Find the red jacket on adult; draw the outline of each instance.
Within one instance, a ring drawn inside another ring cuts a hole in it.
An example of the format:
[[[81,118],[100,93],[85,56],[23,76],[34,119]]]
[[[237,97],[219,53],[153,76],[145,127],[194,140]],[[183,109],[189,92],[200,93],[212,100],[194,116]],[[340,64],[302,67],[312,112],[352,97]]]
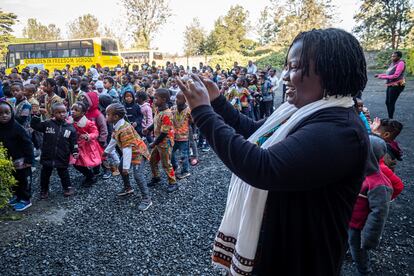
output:
[[[381,171],[390,181],[393,189],[393,193],[391,197],[392,200],[396,198],[402,191],[404,189],[404,185],[401,179],[386,165],[383,158],[381,160],[380,158],[379,166]]]
[[[94,167],[100,165],[102,161],[101,158],[103,151],[99,144],[97,140],[99,133],[97,128],[94,122],[89,120],[84,116],[77,122],[74,122],[74,126],[77,132],[77,138],[78,148],[79,154],[76,160],[71,159],[71,164],[86,167]],[[88,141],[80,137],[84,134],[88,134],[89,137]]]

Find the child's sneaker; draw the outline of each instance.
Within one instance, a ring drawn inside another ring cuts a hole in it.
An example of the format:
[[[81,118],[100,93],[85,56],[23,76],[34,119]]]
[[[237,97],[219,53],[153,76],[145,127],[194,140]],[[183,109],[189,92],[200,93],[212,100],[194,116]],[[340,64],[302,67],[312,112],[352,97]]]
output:
[[[125,188],[116,194],[119,196],[126,196],[134,193],[134,190],[130,187],[126,188]]]
[[[48,192],[41,192],[40,196],[41,200],[45,200],[48,199]]]
[[[140,211],[144,211],[148,209],[152,204],[152,201],[149,199],[146,199],[142,200],[138,207],[138,208]]]
[[[183,172],[185,173],[177,174],[177,178],[181,180],[182,179],[183,179],[188,177],[192,174],[188,172]]]
[[[178,190],[178,186],[177,183],[173,183],[175,184],[169,184],[167,188],[167,192],[170,193],[175,191]]]
[[[149,183],[147,185],[150,187],[154,186],[161,181],[161,178],[159,177],[153,177]]]
[[[75,193],[74,189],[71,187],[68,188],[68,189],[64,191],[64,197],[69,197],[74,195]]]
[[[21,201],[17,198],[18,197],[14,195],[9,201],[9,203],[8,201],[9,205],[13,206],[20,202]]]
[[[121,175],[120,174],[118,167],[119,166],[111,166],[112,175],[115,176]]]
[[[109,171],[105,171],[102,176],[103,179],[109,179],[112,175],[111,171],[107,170]]]
[[[197,158],[194,158],[190,160],[190,162],[191,166],[195,166],[198,165],[199,162]]]
[[[26,201],[22,200],[21,201],[14,205],[14,210],[18,212],[19,212],[23,211],[32,206],[32,204],[30,200]]]

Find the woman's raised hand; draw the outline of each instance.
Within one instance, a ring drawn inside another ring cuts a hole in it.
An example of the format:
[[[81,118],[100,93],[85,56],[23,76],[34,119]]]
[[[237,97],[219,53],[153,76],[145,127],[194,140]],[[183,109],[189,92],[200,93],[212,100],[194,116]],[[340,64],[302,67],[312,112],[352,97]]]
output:
[[[178,84],[181,90],[184,94],[186,98],[189,105],[190,109],[193,109],[201,105],[210,105],[210,101],[212,101],[217,98],[220,94],[219,90],[216,84],[210,80],[205,78],[201,79],[198,75],[192,74],[190,79],[185,82],[183,82],[180,78],[176,78]]]

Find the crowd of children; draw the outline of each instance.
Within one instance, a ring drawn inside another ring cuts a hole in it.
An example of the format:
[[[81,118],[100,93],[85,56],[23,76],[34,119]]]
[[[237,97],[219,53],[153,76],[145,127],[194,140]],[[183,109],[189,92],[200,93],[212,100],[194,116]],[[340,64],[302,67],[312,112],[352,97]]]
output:
[[[15,70],[11,75],[1,75],[0,116],[0,141],[7,150],[15,165],[15,177],[18,183],[14,190],[14,195],[10,202],[16,211],[23,211],[32,205],[31,198],[32,171],[37,160],[41,163],[40,182],[40,199],[49,198],[49,184],[52,171],[56,169],[61,181],[64,196],[72,196],[75,192],[71,182],[69,171],[70,164],[83,176],[82,186],[90,186],[96,183],[100,177],[104,179],[121,175],[123,186],[117,196],[125,196],[134,193],[129,175],[131,171],[142,198],[138,208],[144,211],[152,205],[149,187],[156,185],[162,180],[158,166],[160,162],[168,180],[167,192],[173,192],[180,188],[176,181],[190,176],[190,167],[198,164],[198,147],[208,152],[208,144],[192,123],[191,113],[184,96],[177,85],[176,78],[187,79],[192,72],[215,81],[221,92],[236,109],[255,120],[270,116],[274,108],[275,96],[279,83],[274,69],[258,70],[250,65],[246,68],[235,65],[232,70],[221,70],[218,64],[215,69],[202,65],[186,70],[181,66],[168,62],[165,67],[145,66],[140,69],[135,65],[131,71],[126,68],[112,72],[107,68],[92,68],[88,70],[82,66],[71,69],[69,65],[63,70],[57,70],[53,72],[25,69],[20,73]],[[393,119],[372,119],[361,99],[355,98],[355,107],[370,136],[371,148],[365,179],[357,199],[349,226],[349,241],[350,251],[360,274],[370,273],[369,250],[377,246],[385,224],[390,204],[401,192],[404,186],[400,178],[394,173],[397,162],[402,160],[402,152],[396,140],[403,127],[401,123]],[[145,166],[148,161],[151,168],[151,179],[147,184]]]

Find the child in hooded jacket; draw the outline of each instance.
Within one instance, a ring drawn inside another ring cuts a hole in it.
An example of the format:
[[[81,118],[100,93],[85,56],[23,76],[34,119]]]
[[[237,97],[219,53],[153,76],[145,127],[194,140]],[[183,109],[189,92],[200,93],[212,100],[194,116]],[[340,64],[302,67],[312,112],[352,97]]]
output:
[[[363,275],[368,274],[372,271],[369,256],[369,250],[376,248],[378,246],[385,224],[388,215],[391,198],[393,191],[392,186],[389,180],[381,171],[379,166],[379,162],[386,152],[386,144],[382,139],[374,135],[370,135],[370,141],[371,147],[366,167],[366,177],[363,183],[355,204],[349,225],[348,240],[352,257],[356,264],[358,272]]]
[[[99,134],[97,141],[98,141],[102,151],[103,151],[107,144],[108,131],[107,127],[107,123],[104,116],[99,109],[99,95],[95,92],[85,92],[82,102],[87,106],[87,111],[85,115],[87,119],[95,123],[97,127]],[[95,175],[99,175],[100,171],[100,165],[93,168],[93,170]]]
[[[78,155],[78,148],[77,144],[76,131],[72,124],[70,124],[66,121],[67,111],[65,105],[62,103],[56,103],[51,106],[52,118],[43,122],[39,116],[33,116],[31,122],[31,127],[35,130],[43,133],[43,141],[40,162],[42,165],[40,180],[41,178],[41,199],[47,199],[48,197],[50,177],[54,169],[56,168],[63,188],[65,197],[74,195],[74,191],[71,185],[69,173],[68,169],[70,156],[71,154],[76,159]]]
[[[75,169],[82,173],[85,178],[82,184],[88,186],[93,184],[97,181],[92,169],[91,168],[101,165],[101,156],[103,151],[100,146],[97,140],[99,134],[95,123],[87,119],[85,115],[86,111],[86,106],[81,102],[76,102],[72,107],[72,115],[74,122],[74,126],[76,130],[77,134],[77,138],[78,148],[79,154],[77,159],[74,160],[70,163],[74,164]]]
[[[33,152],[33,145],[28,134],[25,130],[15,119],[12,105],[4,100],[0,100],[0,142],[7,150],[7,154],[13,161],[15,168],[13,175],[17,182],[17,185],[13,186],[13,197],[9,200],[9,204],[13,206],[16,211],[22,211],[28,208],[32,205],[31,200],[31,190],[32,174],[31,167],[34,159]]]
[[[128,120],[135,129],[136,130],[138,134],[142,135],[142,125],[143,115],[141,112],[140,107],[135,101],[134,91],[125,91],[124,95],[123,96],[123,105],[124,105],[127,112],[126,116],[127,116]]]

